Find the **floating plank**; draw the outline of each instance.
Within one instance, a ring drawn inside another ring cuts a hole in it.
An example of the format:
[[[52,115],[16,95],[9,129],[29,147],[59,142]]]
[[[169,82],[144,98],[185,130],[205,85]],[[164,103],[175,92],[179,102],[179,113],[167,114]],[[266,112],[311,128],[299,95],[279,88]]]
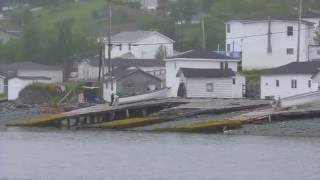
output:
[[[88,128],[94,128],[111,129],[122,129],[138,127],[142,126],[151,125],[159,123],[166,121],[167,120],[156,117],[151,117],[149,118],[137,118],[125,119],[108,122],[91,125],[85,126],[83,127]]]
[[[58,114],[56,115],[47,115],[34,118],[22,120],[17,122],[9,123],[8,122],[7,126],[43,126],[51,124],[64,119],[67,118],[62,114]]]

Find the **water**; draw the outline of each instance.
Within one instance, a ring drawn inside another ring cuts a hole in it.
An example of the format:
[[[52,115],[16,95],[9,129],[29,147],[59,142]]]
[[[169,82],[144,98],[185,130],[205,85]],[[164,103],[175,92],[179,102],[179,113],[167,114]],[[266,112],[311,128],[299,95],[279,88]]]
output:
[[[160,134],[125,132],[84,131],[29,130],[13,129],[0,132],[0,179],[21,179],[76,180],[80,179],[87,180],[103,180],[181,180],[320,180],[320,138],[276,137],[250,136],[208,135],[190,134]]]

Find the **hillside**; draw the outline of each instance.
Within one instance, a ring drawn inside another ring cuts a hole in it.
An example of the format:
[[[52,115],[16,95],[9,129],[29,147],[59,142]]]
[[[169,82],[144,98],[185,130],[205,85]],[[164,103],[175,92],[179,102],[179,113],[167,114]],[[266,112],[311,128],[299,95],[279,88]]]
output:
[[[106,0],[84,0],[76,2],[72,0],[46,1],[37,0],[39,1],[30,1],[28,6],[22,5],[19,6],[11,12],[9,20],[0,22],[1,27],[6,26],[15,27],[22,30],[21,38],[12,41],[5,45],[0,45],[0,62],[16,61],[25,60],[25,59],[47,63],[55,64],[65,62],[72,56],[84,56],[96,54],[98,45],[96,43],[97,38],[105,35],[106,29]],[[125,30],[135,30],[139,29],[150,30],[156,30],[176,40],[176,49],[181,51],[199,47],[201,46],[201,28],[200,24],[190,24],[191,19],[200,14],[205,14],[205,27],[207,35],[207,47],[216,49],[219,43],[222,48],[224,45],[225,20],[233,17],[246,16],[285,15],[297,15],[297,4],[296,0],[193,0],[178,0],[174,3],[167,0],[163,0],[162,4],[159,8],[157,12],[149,12],[140,10],[136,4],[117,1],[113,9],[113,33]],[[320,1],[316,0],[304,0],[304,11],[311,9],[320,9]],[[188,23],[179,25],[174,22],[182,20]]]

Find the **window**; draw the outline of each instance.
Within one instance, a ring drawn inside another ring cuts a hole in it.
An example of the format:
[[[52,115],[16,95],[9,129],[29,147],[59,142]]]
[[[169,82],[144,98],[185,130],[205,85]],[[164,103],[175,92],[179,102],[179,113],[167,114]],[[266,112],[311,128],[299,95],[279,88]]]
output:
[[[231,45],[229,44],[227,44],[227,52],[230,52],[231,50]]]
[[[296,89],[297,87],[297,80],[292,80],[291,83],[291,87],[292,89]]]
[[[228,69],[228,63],[225,63],[225,69]]]
[[[312,84],[311,80],[309,80],[308,83],[308,87],[311,88]]]
[[[128,46],[128,50],[131,51],[132,47],[131,43],[129,43]]]
[[[236,83],[236,79],[234,77],[233,79],[233,85],[237,84]]]
[[[293,26],[288,26],[287,29],[287,36],[293,36]]]
[[[207,92],[213,92],[214,88],[213,90],[213,83],[207,83],[206,86]]]
[[[230,33],[231,31],[231,25],[229,24],[227,24],[227,33]]]
[[[276,87],[279,87],[280,85],[280,84],[279,80],[276,80]]]
[[[320,55],[320,50],[318,49],[317,51],[317,55]]]
[[[293,55],[294,53],[294,49],[292,48],[287,48],[287,50],[286,50],[288,55]]]
[[[224,67],[224,63],[222,62],[220,62],[220,69],[223,69]]]

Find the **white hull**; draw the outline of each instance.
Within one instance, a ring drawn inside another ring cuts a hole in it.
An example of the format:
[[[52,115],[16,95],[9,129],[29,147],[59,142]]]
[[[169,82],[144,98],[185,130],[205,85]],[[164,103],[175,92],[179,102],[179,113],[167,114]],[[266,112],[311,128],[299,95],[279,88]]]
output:
[[[149,93],[133,96],[126,97],[120,98],[119,99],[119,104],[133,103],[136,102],[149,100],[154,99],[166,98],[168,97],[170,92],[170,88],[167,88],[156,91],[153,91]]]
[[[311,92],[297,95],[281,99],[280,102],[280,108],[285,108],[297,106],[307,104],[315,103],[320,101],[320,91],[314,91],[316,92]]]

